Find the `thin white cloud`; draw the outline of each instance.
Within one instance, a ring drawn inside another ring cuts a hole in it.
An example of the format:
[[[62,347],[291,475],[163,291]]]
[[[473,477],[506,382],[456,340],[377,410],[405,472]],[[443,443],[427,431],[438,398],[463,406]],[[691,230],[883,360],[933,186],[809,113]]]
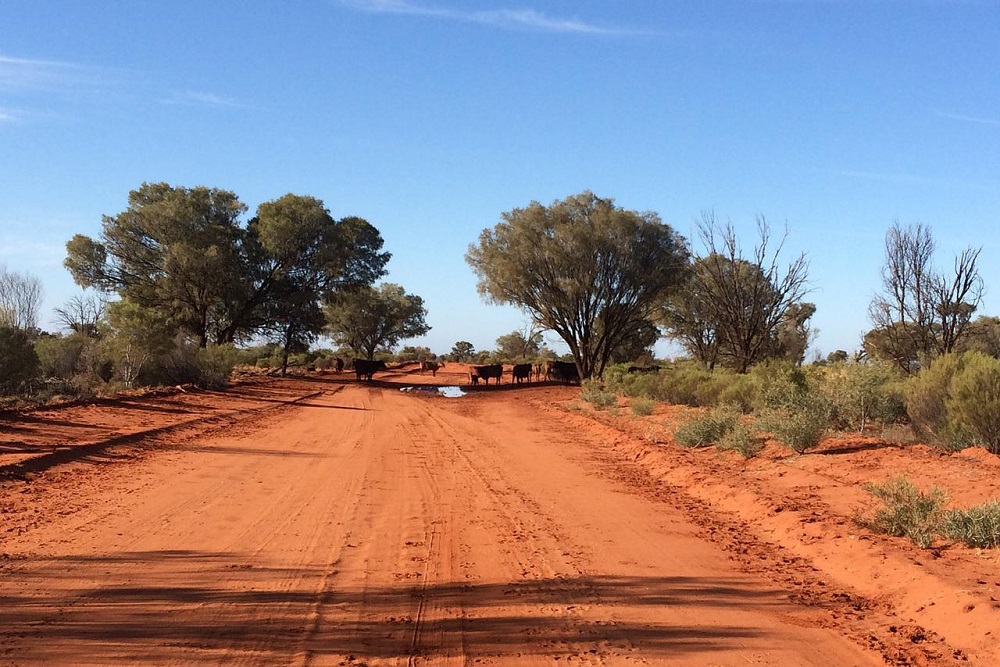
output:
[[[164,103],[174,105],[211,107],[220,108],[248,108],[250,105],[239,100],[201,91],[185,90],[187,91],[177,91],[163,101]]]
[[[1000,118],[990,118],[973,116],[940,111],[934,111],[935,115],[945,118],[953,120],[984,125],[1000,125]]]
[[[996,189],[996,183],[971,182],[967,181],[958,181],[898,172],[881,172],[847,169],[849,170],[834,170],[827,172],[836,176],[854,179],[903,185],[914,185],[924,187],[937,187],[959,189],[986,190],[992,190]]]
[[[91,86],[102,82],[106,73],[96,68],[70,63],[32,59],[16,58],[0,55],[0,91],[53,91],[82,86]]]
[[[576,19],[568,19],[552,17],[533,9],[515,9],[475,10],[455,9],[415,3],[408,0],[336,0],[339,5],[362,12],[416,16],[474,23],[508,29],[529,29],[550,32],[605,35],[637,34],[633,31],[609,26],[602,26]]]

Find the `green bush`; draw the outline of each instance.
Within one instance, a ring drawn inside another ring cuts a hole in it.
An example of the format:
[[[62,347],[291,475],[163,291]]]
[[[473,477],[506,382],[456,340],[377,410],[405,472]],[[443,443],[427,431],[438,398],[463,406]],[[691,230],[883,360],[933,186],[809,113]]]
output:
[[[945,512],[942,522],[942,534],[949,539],[960,541],[971,547],[984,548],[993,548],[1000,547],[1000,501],[994,500],[981,505],[963,510],[952,510]]]
[[[738,422],[733,428],[719,439],[717,446],[720,450],[729,450],[737,452],[742,456],[747,459],[755,457],[764,448],[764,444],[757,437],[753,430],[748,426]]]
[[[897,389],[901,377],[898,371],[888,365],[879,363],[849,363],[843,362],[834,364],[824,369],[819,381],[821,393],[829,399],[832,409],[832,418],[838,427],[852,429],[862,433],[869,424],[887,425],[901,419],[906,415],[902,399]]]
[[[10,394],[23,391],[29,382],[33,380],[38,376],[39,368],[39,359],[30,338],[26,332],[18,328],[7,326],[0,326],[0,394]]]
[[[581,393],[581,399],[590,403],[596,408],[601,409],[606,409],[616,405],[617,401],[617,397],[615,393],[605,389],[603,384],[600,380],[590,379],[583,382]]]
[[[961,369],[964,363],[964,356],[951,354],[939,357],[914,377],[909,380],[905,388],[905,397],[906,409],[914,429],[918,435],[932,443],[949,448],[962,448],[965,444],[961,432],[955,429],[954,424],[949,423],[947,404],[952,379]]]
[[[753,379],[745,374],[739,374],[729,371],[724,371],[716,375],[715,381],[723,386],[717,395],[717,404],[722,405],[726,404],[738,406],[741,412],[745,414],[750,413],[756,400],[757,391]]]
[[[1000,360],[978,352],[964,354],[962,366],[951,379],[945,404],[948,426],[947,431],[957,437],[955,441],[983,446],[996,454],[1000,454]]]
[[[34,347],[40,363],[40,374],[46,378],[54,378],[69,380],[76,374],[78,363],[85,345],[95,341],[79,334],[73,334],[68,336],[44,335],[36,339]]]
[[[221,389],[227,386],[233,370],[243,359],[241,352],[229,344],[209,346],[198,350],[195,357],[195,366],[198,376],[197,383],[201,386],[214,389]]]
[[[656,402],[650,399],[638,398],[632,398],[629,404],[632,414],[639,416],[647,416],[652,414],[655,410]]]
[[[943,491],[935,487],[927,493],[922,492],[903,476],[892,478],[881,484],[873,483],[865,484],[864,489],[881,500],[883,504],[870,515],[861,519],[860,523],[875,532],[898,537],[907,537],[919,546],[925,548],[930,545],[936,535],[940,533],[944,516],[943,509],[946,497]]]
[[[831,409],[829,401],[821,395],[812,393],[799,393],[793,402],[783,407],[767,409],[763,413],[761,421],[763,427],[772,433],[774,437],[788,446],[798,454],[802,454],[819,444],[830,423]]]
[[[755,389],[754,396],[754,408],[759,409],[769,409],[795,406],[802,402],[803,396],[810,392],[806,375],[802,368],[787,361],[777,360],[772,359],[753,366],[749,371],[748,375]]]
[[[689,420],[679,426],[674,432],[674,440],[683,447],[705,447],[718,442],[737,425],[740,412],[732,406],[720,406],[713,409],[709,413]]]

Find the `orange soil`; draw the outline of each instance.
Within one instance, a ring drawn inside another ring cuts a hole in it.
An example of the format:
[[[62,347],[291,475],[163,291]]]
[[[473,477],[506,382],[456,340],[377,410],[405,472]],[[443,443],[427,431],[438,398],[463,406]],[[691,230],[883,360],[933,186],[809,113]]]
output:
[[[831,439],[816,453],[796,457],[773,443],[751,462],[712,450],[685,451],[670,443],[668,428],[685,410],[662,405],[649,417],[594,412],[579,400],[579,388],[548,384],[467,388],[463,367],[450,363],[434,377],[409,365],[360,384],[345,374],[247,381],[226,392],[174,391],[0,416],[0,664],[25,665],[183,664],[295,665],[508,664],[898,665],[1000,664],[999,555],[949,544],[923,551],[903,540],[870,535],[850,520],[869,501],[860,484],[903,472],[921,486],[940,485],[959,506],[1000,496],[1000,462],[982,451],[945,455],[924,446],[891,446],[872,438]],[[402,387],[461,384],[470,394],[457,400]]]

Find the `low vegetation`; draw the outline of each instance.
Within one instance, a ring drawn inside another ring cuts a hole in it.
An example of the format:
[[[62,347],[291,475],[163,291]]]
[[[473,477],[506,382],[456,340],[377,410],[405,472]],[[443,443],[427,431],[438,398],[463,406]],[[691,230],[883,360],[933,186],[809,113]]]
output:
[[[899,537],[907,537],[919,546],[924,547],[929,546],[942,527],[943,509],[946,499],[944,492],[934,487],[928,492],[922,492],[913,484],[903,477],[894,477],[883,483],[867,483],[864,489],[883,502],[870,515],[861,517],[858,522],[874,532]]]
[[[737,426],[739,419],[739,412],[730,406],[719,406],[705,414],[688,420],[679,426],[674,432],[674,441],[684,447],[706,447],[717,443]]]
[[[866,490],[881,501],[880,505],[858,519],[858,523],[874,532],[899,537],[906,537],[922,548],[928,547],[938,538],[959,542],[975,548],[995,548],[1000,546],[1000,500],[993,500],[983,504],[965,509],[943,509],[947,500],[946,495],[940,488],[933,487],[928,491],[921,491],[905,477],[898,476],[881,483],[869,483],[864,486]]]

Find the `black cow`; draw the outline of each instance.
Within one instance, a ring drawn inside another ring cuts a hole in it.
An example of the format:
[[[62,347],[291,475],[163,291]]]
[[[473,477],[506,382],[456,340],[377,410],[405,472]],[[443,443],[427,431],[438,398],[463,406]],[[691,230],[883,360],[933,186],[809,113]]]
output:
[[[478,380],[482,379],[488,386],[490,378],[495,378],[498,385],[500,384],[503,370],[502,364],[494,364],[490,365],[473,365],[469,367],[470,384],[478,384]]]
[[[354,359],[353,362],[357,380],[363,380],[372,381],[375,372],[387,370],[386,364],[380,360],[372,360]]]
[[[344,360],[338,357],[335,361],[336,374],[340,374],[344,368]]]
[[[571,362],[565,362],[554,360],[546,361],[546,372],[545,374],[546,380],[555,380],[562,381],[568,384],[572,382],[580,383],[579,373],[576,364]]]
[[[661,370],[659,365],[653,365],[651,366],[632,366],[628,367],[627,372],[630,373],[657,373]]]
[[[522,383],[526,380],[530,382],[532,373],[532,364],[528,363],[526,364],[515,364],[512,369],[512,382]]]

